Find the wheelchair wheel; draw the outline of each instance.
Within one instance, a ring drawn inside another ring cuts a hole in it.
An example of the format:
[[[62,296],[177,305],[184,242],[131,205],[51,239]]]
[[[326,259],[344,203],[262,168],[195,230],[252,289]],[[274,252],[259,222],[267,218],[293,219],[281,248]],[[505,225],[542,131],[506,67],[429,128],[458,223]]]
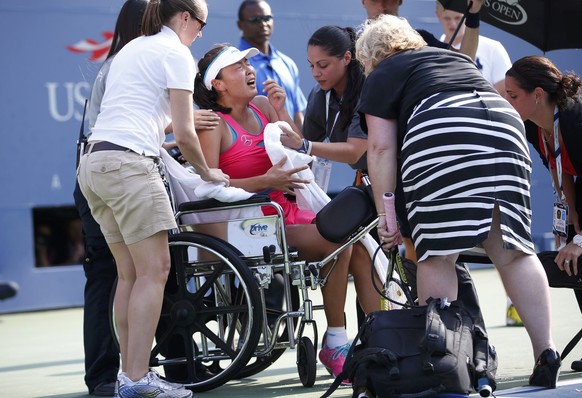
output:
[[[248,362],[238,373],[234,379],[241,379],[253,376],[265,370],[273,364],[286,351],[287,347],[283,347],[279,348],[275,348],[265,356],[252,356]],[[279,316],[288,311],[297,311],[300,307],[299,289],[295,286],[291,286],[291,290],[290,292],[292,309],[281,309],[265,308],[266,315],[268,319],[277,319]],[[283,322],[279,332],[277,339],[278,342],[285,342],[289,341],[289,334],[287,322]],[[240,257],[243,258],[243,253],[234,246],[228,242],[221,240],[221,243],[228,247]],[[291,331],[293,334],[295,331]]]
[[[253,355],[261,334],[262,316],[260,294],[251,271],[232,248],[225,242],[217,238],[200,233],[188,232],[170,236],[171,271],[166,286],[160,321],[156,334],[156,343],[152,351],[151,366],[163,365],[166,377],[170,381],[186,384],[187,388],[197,392],[207,391],[217,387],[236,377]]]
[[[300,380],[304,387],[311,387],[314,385],[316,377],[316,357],[314,345],[308,337],[302,336],[297,346],[297,367]]]

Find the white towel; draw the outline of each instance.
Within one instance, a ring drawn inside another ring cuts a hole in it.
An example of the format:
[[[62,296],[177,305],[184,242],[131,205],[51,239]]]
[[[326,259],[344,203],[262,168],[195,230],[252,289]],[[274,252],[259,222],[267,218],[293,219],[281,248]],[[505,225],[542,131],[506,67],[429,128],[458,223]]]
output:
[[[254,194],[237,187],[227,187],[222,183],[216,183],[206,182],[197,174],[192,169],[186,168],[179,163],[168,154],[166,150],[161,148],[161,158],[164,163],[168,179],[173,193],[176,206],[185,202],[198,201],[206,199],[214,199],[224,202],[233,202],[250,198]],[[234,210],[216,211],[184,216],[183,222],[187,224],[194,224],[208,222],[219,222],[237,218],[249,218],[263,215],[258,205],[253,207]]]
[[[288,159],[283,167],[286,170],[303,166],[308,164],[313,160],[311,156],[299,152],[285,147],[281,144],[280,137],[283,132],[280,126],[291,129],[288,123],[284,122],[268,123],[264,130],[264,137],[265,147],[272,164],[277,164],[282,158]],[[324,191],[315,183],[313,174],[310,167],[297,173],[297,177],[311,181],[309,184],[305,184],[304,188],[296,190],[296,202],[299,208],[305,210],[311,210],[316,213],[331,200]]]
[[[280,140],[280,136],[284,133],[280,126],[291,129],[288,123],[284,122],[268,123],[264,130],[264,138],[266,150],[272,163],[275,164],[285,157],[288,158],[283,168],[287,170],[307,164],[313,160],[311,156],[300,153],[295,150],[284,147]],[[316,213],[318,212],[331,200],[327,194],[315,183],[312,171],[309,168],[298,173],[299,177],[312,181],[302,189],[295,190],[298,206],[303,209],[309,209]],[[376,271],[382,282],[385,281],[388,267],[388,260],[384,252],[380,250],[376,257],[375,265]],[[378,244],[368,233],[360,240],[372,258]]]

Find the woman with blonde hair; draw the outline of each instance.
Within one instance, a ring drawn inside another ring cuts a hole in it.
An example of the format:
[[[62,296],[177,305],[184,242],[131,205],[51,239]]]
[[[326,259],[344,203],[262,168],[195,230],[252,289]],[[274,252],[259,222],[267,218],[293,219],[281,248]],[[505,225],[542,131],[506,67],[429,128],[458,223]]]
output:
[[[519,116],[483,77],[469,58],[459,53],[427,47],[423,40],[403,19],[386,15],[367,23],[356,45],[357,56],[363,63],[367,77],[362,90],[359,111],[365,116],[368,132],[368,166],[378,212],[383,213],[382,193],[395,190],[397,174],[397,156],[401,157],[401,170],[408,217],[418,258],[417,288],[420,304],[431,298],[457,300],[457,279],[454,265],[461,252],[481,246],[497,269],[508,293],[521,315],[531,340],[536,363],[529,384],[555,388],[561,362],[552,339],[550,329],[550,298],[546,275],[535,253],[531,237],[530,179],[531,163],[523,125]],[[401,239],[399,231],[386,231],[386,218],[380,217],[378,233],[388,249]]]

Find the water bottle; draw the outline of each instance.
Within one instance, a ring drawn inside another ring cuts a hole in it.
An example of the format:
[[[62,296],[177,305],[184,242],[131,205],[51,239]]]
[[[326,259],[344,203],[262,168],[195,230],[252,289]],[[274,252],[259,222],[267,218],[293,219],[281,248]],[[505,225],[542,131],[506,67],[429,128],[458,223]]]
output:
[[[487,377],[483,377],[478,380],[478,382],[477,391],[481,397],[490,397],[492,394],[492,389],[490,385],[489,386],[489,381]]]

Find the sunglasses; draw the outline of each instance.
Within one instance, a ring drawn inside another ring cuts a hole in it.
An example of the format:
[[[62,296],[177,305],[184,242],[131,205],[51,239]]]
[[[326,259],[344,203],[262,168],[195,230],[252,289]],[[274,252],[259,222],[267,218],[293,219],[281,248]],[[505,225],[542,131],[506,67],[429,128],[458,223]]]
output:
[[[207,24],[207,22],[205,22],[200,19],[194,15],[191,14],[192,18],[196,19],[200,24],[201,25],[200,30],[201,32]]]
[[[274,16],[270,15],[264,15],[262,16],[256,16],[246,19],[246,23],[247,22],[251,24],[258,24],[262,22],[268,22],[272,20]]]

